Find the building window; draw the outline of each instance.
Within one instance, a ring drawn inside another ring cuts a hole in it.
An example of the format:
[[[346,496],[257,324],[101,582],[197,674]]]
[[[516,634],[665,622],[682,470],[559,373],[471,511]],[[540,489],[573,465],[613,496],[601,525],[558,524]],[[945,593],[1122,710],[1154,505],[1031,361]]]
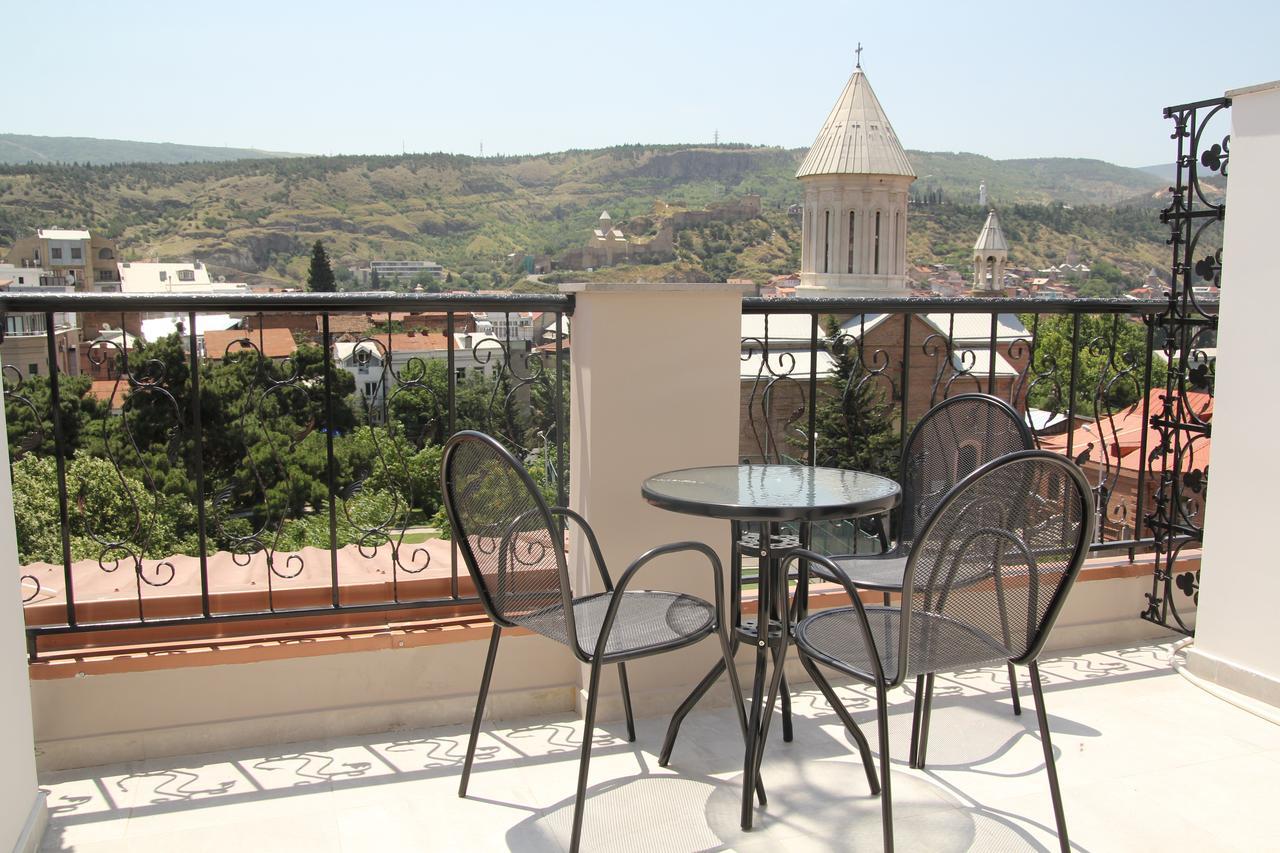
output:
[[[378,382],[366,382],[364,386],[364,395],[366,399],[372,399],[377,396]]]
[[[194,271],[190,270],[178,270],[178,277],[180,281],[190,282],[194,282],[195,278]]]
[[[905,257],[905,234],[902,222],[902,212],[895,213],[895,237],[900,248],[898,257]],[[898,272],[904,272],[903,269]]]
[[[824,248],[823,273],[829,273],[830,247],[830,232],[831,234],[830,223],[831,215],[829,210],[825,212],[824,225]]]
[[[455,371],[456,380],[460,382],[466,379],[466,367],[456,367]]]
[[[72,247],[70,250],[70,255],[71,259],[76,260],[82,259],[82,250],[78,247]]]
[[[52,247],[50,250],[51,259],[58,260],[62,260],[62,249],[59,247]]]
[[[855,215],[854,211],[849,211],[848,238],[848,247],[847,272],[851,274],[854,272],[855,221]]]
[[[112,250],[104,247],[98,251],[98,258],[101,260],[112,260],[114,257]]]
[[[880,270],[880,238],[881,214],[878,210],[875,215],[874,238],[874,274],[879,274]]]
[[[28,376],[36,376],[40,375],[39,366],[37,363],[28,363]]]

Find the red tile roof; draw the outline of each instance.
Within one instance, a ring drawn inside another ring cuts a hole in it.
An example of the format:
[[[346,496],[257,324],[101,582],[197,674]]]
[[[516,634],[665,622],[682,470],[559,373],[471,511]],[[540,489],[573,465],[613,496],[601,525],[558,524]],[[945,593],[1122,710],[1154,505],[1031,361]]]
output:
[[[1159,431],[1143,422],[1143,403],[1139,402],[1130,407],[1076,429],[1072,437],[1073,456],[1101,465],[1105,463],[1134,471],[1139,470],[1143,464],[1140,451],[1145,432],[1148,454],[1158,449],[1161,439]],[[1181,467],[1187,470],[1203,469],[1209,464],[1210,442],[1209,438],[1199,438],[1185,455]],[[1213,398],[1209,393],[1189,391],[1186,395],[1186,403],[1201,421],[1211,421],[1213,413]],[[1068,436],[1064,434],[1041,438],[1041,446],[1065,454]],[[1150,414],[1161,411],[1164,388],[1150,391],[1149,402]],[[1160,463],[1157,457],[1154,465],[1158,468]],[[1170,457],[1169,464],[1174,465],[1174,460]]]
[[[204,339],[206,358],[213,360],[223,360],[230,346],[232,354],[250,347],[238,342],[247,339],[268,358],[280,358],[289,356],[296,352],[297,346],[290,330],[283,328],[269,328],[250,332],[243,330],[209,331],[204,333]]]
[[[100,402],[112,404],[118,406],[123,403],[123,399],[128,390],[128,379],[121,378],[120,380],[110,379],[92,381],[89,391],[89,395]]]
[[[391,335],[391,352],[448,350],[448,339],[445,335],[437,333],[401,333]],[[386,335],[375,335],[375,339],[386,341]]]

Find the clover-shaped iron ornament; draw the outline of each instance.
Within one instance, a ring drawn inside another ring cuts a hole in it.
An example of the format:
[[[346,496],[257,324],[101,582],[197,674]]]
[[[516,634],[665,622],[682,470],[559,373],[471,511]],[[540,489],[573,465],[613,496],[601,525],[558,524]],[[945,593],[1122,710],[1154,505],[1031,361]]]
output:
[[[1194,266],[1195,273],[1205,280],[1211,282],[1215,281],[1218,276],[1221,267],[1220,252],[1207,256],[1197,261]]]
[[[1178,589],[1198,603],[1198,573],[1194,572],[1186,572],[1177,576],[1175,580],[1175,584]]]
[[[1183,476],[1183,483],[1189,490],[1196,494],[1200,494],[1206,485],[1207,475],[1207,470],[1195,469],[1185,473]]]
[[[1188,371],[1188,379],[1192,386],[1197,389],[1203,389],[1208,387],[1209,381],[1209,365],[1205,362],[1201,362]]]
[[[1220,172],[1223,176],[1227,176],[1227,167],[1229,160],[1229,147],[1230,137],[1226,136],[1220,144],[1215,144],[1201,154],[1201,165],[1215,172]]]

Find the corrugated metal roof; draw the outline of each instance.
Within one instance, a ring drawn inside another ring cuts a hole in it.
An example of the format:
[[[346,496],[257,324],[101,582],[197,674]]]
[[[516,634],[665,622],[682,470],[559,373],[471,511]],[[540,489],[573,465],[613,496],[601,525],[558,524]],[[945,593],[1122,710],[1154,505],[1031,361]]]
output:
[[[990,251],[1002,251],[1007,252],[1009,248],[999,223],[997,212],[993,208],[989,213],[974,247],[975,254]]]
[[[70,229],[37,229],[37,237],[42,239],[63,240],[87,240],[91,239],[90,233],[86,230]]]
[[[991,314],[951,314],[939,312],[925,315],[925,319],[944,335],[951,335],[954,346],[981,346],[989,344],[991,331]],[[997,343],[1010,343],[1019,339],[1030,341],[1031,335],[1015,313],[999,313],[997,317],[996,339]]]
[[[796,174],[797,178],[817,175],[840,174],[874,174],[915,176],[904,150],[862,70],[858,68],[853,73]]]

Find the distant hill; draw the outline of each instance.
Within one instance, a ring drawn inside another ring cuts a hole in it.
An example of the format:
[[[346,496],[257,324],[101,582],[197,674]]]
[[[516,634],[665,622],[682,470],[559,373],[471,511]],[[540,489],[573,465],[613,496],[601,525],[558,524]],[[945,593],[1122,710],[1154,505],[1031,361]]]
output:
[[[0,134],[0,164],[53,163],[85,163],[96,165],[127,163],[159,163],[218,162],[231,160],[291,157],[299,155],[253,149],[218,147],[74,137],[58,137],[12,134]]]
[[[1174,178],[1176,170],[1176,164],[1172,163],[1163,163],[1139,167],[1139,170],[1153,175],[1159,178],[1166,183],[1171,182]]]
[[[978,154],[910,151],[908,155],[918,178],[912,190],[919,193],[934,185],[944,191],[944,196],[961,203],[976,203],[979,183],[986,181],[989,202],[996,205],[1019,203],[1115,204],[1161,187],[1164,180],[1143,170],[1120,166],[1094,159],[1066,158],[1046,158],[995,160]]]
[[[755,192],[763,196],[764,224],[690,234],[673,275],[700,278],[740,273],[756,277],[794,269],[799,230],[785,209],[802,198],[801,184],[793,177],[804,150],[741,146],[633,145],[530,156],[481,158],[443,154],[313,157],[176,164],[131,164],[107,166],[0,165],[0,248],[41,226],[88,227],[118,239],[126,257],[201,258],[227,276],[302,282],[310,243],[322,238],[339,266],[370,258],[439,260],[457,280],[476,286],[500,286],[512,280],[511,256],[555,254],[584,241],[603,208],[619,222],[649,217],[659,203],[694,208]],[[920,178],[912,190],[941,192],[944,203],[913,207],[909,259],[924,263],[961,258],[984,218],[977,206],[978,183],[986,180],[990,203],[1010,212],[1005,229],[1026,223],[1025,246],[1013,248],[1031,260],[1078,252],[1083,256],[1134,257],[1132,271],[1153,261],[1146,244],[1160,237],[1138,226],[1156,215],[1148,211],[1125,213],[1125,200],[1154,194],[1164,182],[1148,173],[1093,160],[1056,158],[999,161],[973,154],[908,152]],[[1014,206],[1042,207],[1046,213],[1014,214]],[[1088,230],[1070,230],[1087,217]]]

